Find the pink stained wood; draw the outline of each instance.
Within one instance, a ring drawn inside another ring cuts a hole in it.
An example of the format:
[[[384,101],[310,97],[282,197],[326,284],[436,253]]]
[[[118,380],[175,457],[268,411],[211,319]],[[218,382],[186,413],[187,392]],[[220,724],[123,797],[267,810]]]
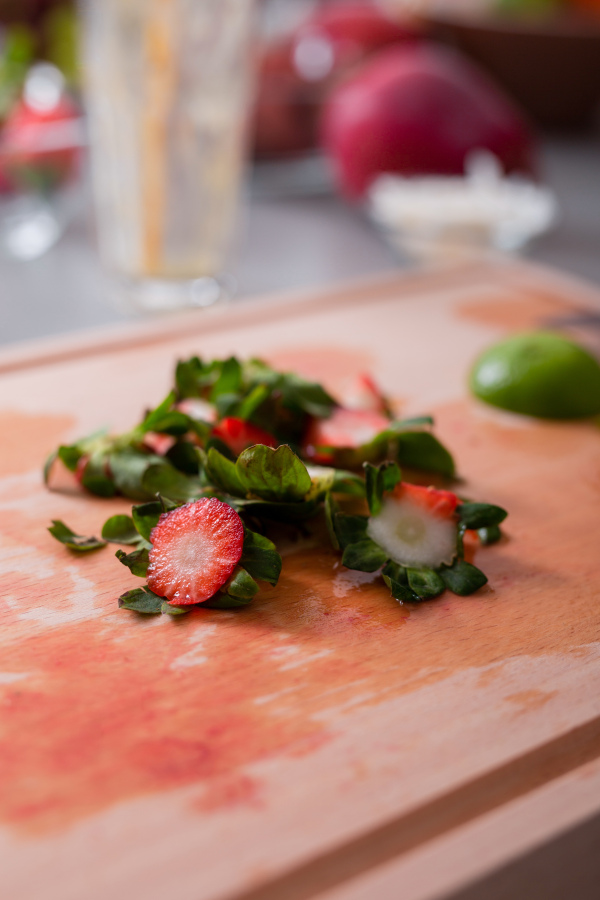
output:
[[[303,299],[247,305],[134,329],[80,346],[72,341],[6,354],[0,365],[1,646],[0,667],[0,867],[11,899],[90,897],[197,898],[308,898],[344,885],[390,860],[402,859],[599,756],[600,613],[597,557],[600,434],[595,423],[538,423],[482,407],[466,394],[465,375],[477,352],[504,333],[553,321],[597,348],[596,331],[572,324],[599,296],[551,273],[519,266],[484,267],[373,282]],[[97,533],[109,513],[128,510],[128,503],[45,491],[39,465],[55,445],[107,424],[123,430],[168,391],[173,362],[194,352],[207,357],[227,354],[260,355],[341,389],[356,371],[370,371],[406,414],[434,413],[437,432],[457,456],[463,494],[507,507],[507,541],[477,552],[476,560],[490,577],[490,585],[470,599],[448,595],[418,608],[401,608],[374,577],[344,571],[334,553],[313,543],[286,554],[281,582],[244,613],[197,611],[183,621],[143,620],[115,608],[118,594],[138,582],[105,550],[82,559],[69,554],[45,532],[51,518],[64,518],[76,531]]]

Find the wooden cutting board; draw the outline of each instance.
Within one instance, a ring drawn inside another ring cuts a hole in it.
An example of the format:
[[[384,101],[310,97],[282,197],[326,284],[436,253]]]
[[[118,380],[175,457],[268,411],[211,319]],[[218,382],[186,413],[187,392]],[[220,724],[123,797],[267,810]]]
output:
[[[4,896],[11,900],[104,898],[277,900],[398,898],[539,896],[514,890],[532,875],[527,862],[548,851],[540,870],[551,876],[545,898],[566,878],[583,877],[580,898],[599,872],[591,854],[577,867],[572,860],[598,836],[600,769],[600,601],[598,519],[600,492],[600,432],[596,423],[544,424],[485,408],[467,396],[464,376],[480,349],[512,330],[551,325],[575,335],[598,351],[600,293],[543,270],[506,264],[388,279],[306,297],[282,298],[6,351],[0,359],[0,573],[0,866]],[[357,371],[370,371],[405,414],[433,413],[438,434],[456,455],[464,494],[509,509],[505,541],[476,553],[490,585],[468,599],[448,594],[417,608],[398,605],[374,576],[345,571],[335,554],[309,542],[287,552],[281,582],[243,612],[196,611],[187,617],[143,619],[116,607],[116,596],[139,582],[115,561],[110,548],[82,558],[67,553],[45,530],[51,518],[64,518],[78,533],[98,533],[104,518],[129,504],[44,490],[39,468],[52,447],[106,425],[122,431],[167,392],[175,360],[191,354],[256,356],[322,381],[335,392]]]

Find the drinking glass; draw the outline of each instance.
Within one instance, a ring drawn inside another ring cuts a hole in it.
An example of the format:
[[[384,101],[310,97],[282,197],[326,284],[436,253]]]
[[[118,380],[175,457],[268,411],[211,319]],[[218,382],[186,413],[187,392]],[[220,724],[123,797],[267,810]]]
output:
[[[106,266],[114,273],[134,304],[143,309],[209,305],[224,294],[226,265],[236,221],[246,146],[246,128],[253,84],[252,52],[254,24],[254,0],[83,0],[83,64],[90,129],[92,173],[100,254]]]

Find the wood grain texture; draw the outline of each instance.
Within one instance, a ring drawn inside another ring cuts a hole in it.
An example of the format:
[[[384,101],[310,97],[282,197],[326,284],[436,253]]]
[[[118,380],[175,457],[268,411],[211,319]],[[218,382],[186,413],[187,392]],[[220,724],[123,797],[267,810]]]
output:
[[[600,788],[600,762],[596,759],[557,778],[517,799],[507,802],[497,809],[474,819],[421,846],[318,895],[318,900],[395,900],[399,895],[405,900],[501,900],[526,896],[532,900],[561,900],[566,897],[588,900],[597,897],[600,860],[597,850],[600,837],[600,814],[598,810],[598,792]]]
[[[0,421],[5,438],[0,447],[1,662],[0,667],[0,862],[11,899],[56,898],[144,897],[301,899],[345,888],[392,860],[396,864],[544,787],[600,755],[600,589],[597,572],[597,509],[600,490],[600,434],[595,424],[536,423],[484,408],[465,396],[465,372],[478,351],[505,332],[553,320],[598,349],[598,332],[577,324],[594,302],[594,292],[536,269],[502,266],[373,283],[276,305],[268,302],[131,330],[120,338],[46,346],[37,357],[26,349],[0,359]],[[405,414],[433,412],[439,434],[457,456],[464,494],[508,507],[507,540],[476,554],[491,583],[471,599],[448,595],[416,609],[398,606],[374,577],[345,571],[334,554],[309,541],[286,554],[281,583],[244,612],[195,611],[183,621],[141,620],[116,608],[115,597],[135,582],[107,550],[81,559],[68,554],[44,531],[51,518],[64,518],[76,530],[97,532],[108,513],[128,510],[126,503],[44,491],[38,466],[52,446],[107,424],[122,430],[167,392],[174,360],[191,353],[259,355],[322,380],[335,392],[358,370],[370,370]]]

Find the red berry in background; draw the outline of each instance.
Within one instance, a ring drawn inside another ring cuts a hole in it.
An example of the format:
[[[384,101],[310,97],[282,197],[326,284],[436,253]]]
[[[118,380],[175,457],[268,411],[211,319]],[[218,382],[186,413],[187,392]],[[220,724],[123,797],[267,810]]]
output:
[[[81,153],[79,145],[78,122],[80,115],[78,107],[65,91],[63,78],[56,68],[47,64],[40,64],[32,68],[26,80],[23,96],[15,105],[7,117],[2,133],[2,155],[0,159],[0,179],[16,188],[26,187],[41,190],[53,189],[68,182],[77,172]]]
[[[334,462],[336,455],[335,450],[355,449],[370,443],[377,435],[389,426],[389,418],[381,413],[373,410],[336,407],[328,419],[313,418],[304,440],[303,450],[306,457],[315,462],[326,464]]]
[[[242,554],[244,537],[244,528],[240,518],[233,508],[215,498],[204,498],[185,505],[162,515],[150,536],[152,547],[149,553],[149,564],[147,576],[148,585],[152,591],[175,605],[187,605],[204,602],[209,599],[222,587],[232,574]]]
[[[383,173],[396,173],[406,176],[430,174],[462,175],[467,156],[475,149],[486,149],[498,158],[505,171],[531,172],[534,167],[534,143],[528,124],[513,103],[473,64],[452,51],[437,45],[421,43],[417,45],[389,48],[368,61],[347,80],[333,90],[324,107],[321,132],[323,148],[331,159],[339,188],[349,198],[361,198],[377,176]]]
[[[308,150],[317,145],[319,112],[325,97],[333,85],[353,67],[372,53],[386,46],[415,39],[418,34],[416,27],[408,22],[402,23],[388,17],[376,4],[367,2],[348,2],[319,7],[290,34],[273,40],[264,49],[259,68],[258,93],[254,116],[255,152],[258,156],[288,155]]]
[[[342,387],[339,395],[343,406],[347,409],[369,411],[379,413],[387,417],[389,410],[388,400],[374,380],[368,373],[361,373],[348,381]]]
[[[270,434],[261,428],[241,419],[234,417],[226,417],[213,427],[211,436],[220,440],[237,456],[249,447],[258,444],[263,444],[273,448],[278,446],[278,441]]]

